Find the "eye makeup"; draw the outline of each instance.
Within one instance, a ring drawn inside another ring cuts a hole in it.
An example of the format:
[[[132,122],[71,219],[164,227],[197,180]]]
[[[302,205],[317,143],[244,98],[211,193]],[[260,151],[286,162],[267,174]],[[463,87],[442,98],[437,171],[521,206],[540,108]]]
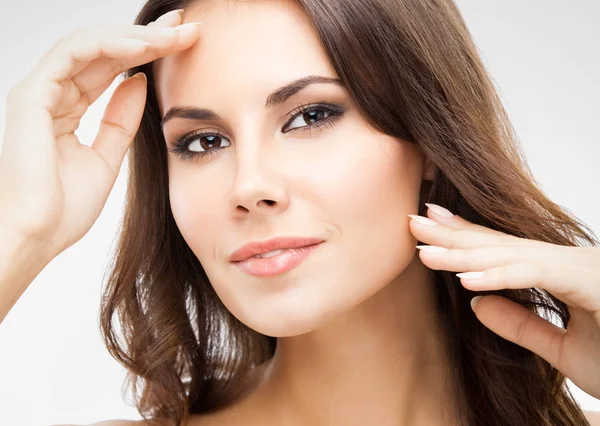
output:
[[[344,110],[342,107],[332,104],[323,102],[301,105],[288,114],[288,120],[282,130],[283,134],[292,131],[306,132],[309,134],[316,130],[321,131],[328,127],[333,126],[334,122],[343,116]],[[226,147],[213,147],[205,148],[201,145],[207,145],[220,144],[223,139],[227,139],[219,132],[214,132],[196,131],[183,136],[173,143],[173,148],[169,148],[169,152],[176,154],[182,161],[195,160],[199,161],[208,155],[215,155]],[[291,130],[286,130],[297,118],[301,118],[307,122],[316,119],[316,123],[305,126],[291,128]],[[193,151],[189,150],[189,146],[199,140],[203,151]]]

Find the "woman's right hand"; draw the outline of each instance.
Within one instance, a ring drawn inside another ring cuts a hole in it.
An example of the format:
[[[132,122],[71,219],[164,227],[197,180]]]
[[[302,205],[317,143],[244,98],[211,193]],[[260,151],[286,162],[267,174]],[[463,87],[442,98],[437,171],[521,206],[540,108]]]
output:
[[[99,98],[120,74],[129,69],[188,48],[198,40],[199,31],[196,24],[180,25],[182,17],[174,10],[146,26],[126,25],[96,28],[80,28],[60,39],[41,59],[28,75],[10,90],[7,100],[6,126],[0,163],[0,226],[14,234],[38,241],[42,240],[52,248],[54,257],[78,241],[88,232],[99,216],[113,187],[126,153],[140,125],[146,99],[146,84],[144,79],[131,78],[124,81],[116,88],[107,106],[97,135],[91,146],[81,144],[74,133],[88,107]]]

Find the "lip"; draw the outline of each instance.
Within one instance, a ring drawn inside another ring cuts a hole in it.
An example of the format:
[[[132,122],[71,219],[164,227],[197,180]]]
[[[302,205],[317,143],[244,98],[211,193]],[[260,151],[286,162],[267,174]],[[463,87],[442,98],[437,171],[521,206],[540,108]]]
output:
[[[323,242],[324,240],[312,237],[298,237],[290,236],[288,237],[280,237],[260,242],[252,242],[243,246],[239,249],[233,252],[230,258],[230,262],[241,262],[253,257],[255,255],[269,252],[274,250],[283,249],[291,249],[314,245]]]
[[[294,268],[300,264],[316,250],[322,245],[322,242],[316,244],[288,249],[274,256],[267,258],[257,258],[251,257],[245,260],[234,262],[234,264],[247,274],[259,277],[269,277],[281,274]]]

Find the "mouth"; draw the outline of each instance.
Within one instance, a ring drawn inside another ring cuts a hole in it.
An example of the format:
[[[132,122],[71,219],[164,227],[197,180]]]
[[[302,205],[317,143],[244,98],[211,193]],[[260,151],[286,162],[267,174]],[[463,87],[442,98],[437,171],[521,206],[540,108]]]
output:
[[[245,261],[255,256],[258,258],[267,258],[278,255],[283,251],[288,250],[296,249],[321,243],[323,239],[311,237],[299,237],[290,236],[286,237],[279,237],[264,241],[252,242],[245,245],[230,255],[230,262],[234,262]]]
[[[263,253],[256,254],[248,258],[238,261],[233,262],[238,263],[251,259],[268,259],[277,257],[282,254],[291,250],[302,249],[300,248],[310,247],[317,244],[312,244],[304,246],[297,247],[293,247],[278,249]]]
[[[289,271],[299,265],[321,246],[323,242],[299,247],[273,250],[273,251],[253,256],[244,260],[232,262],[237,266],[250,275],[261,277],[278,275]]]

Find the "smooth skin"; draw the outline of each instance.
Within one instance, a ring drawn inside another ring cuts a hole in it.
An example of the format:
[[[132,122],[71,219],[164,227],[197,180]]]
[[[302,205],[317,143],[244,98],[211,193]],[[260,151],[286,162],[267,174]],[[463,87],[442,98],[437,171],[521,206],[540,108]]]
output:
[[[113,187],[126,153],[139,126],[145,101],[146,85],[144,79],[130,79],[121,83],[115,91],[106,109],[97,137],[89,147],[82,144],[74,133],[87,109],[112,83],[117,76],[127,69],[186,49],[194,44],[198,36],[198,29],[188,27],[180,33],[165,31],[166,27],[178,25],[180,21],[179,13],[171,13],[147,26],[122,26],[97,29],[79,29],[62,39],[47,53],[30,73],[10,91],[8,98],[6,128],[0,166],[0,205],[10,205],[12,209],[4,209],[0,214],[0,225],[3,235],[13,235],[21,239],[50,242],[48,258],[54,257],[82,238],[96,221]],[[113,420],[93,424],[97,426],[141,425],[141,421]]]

